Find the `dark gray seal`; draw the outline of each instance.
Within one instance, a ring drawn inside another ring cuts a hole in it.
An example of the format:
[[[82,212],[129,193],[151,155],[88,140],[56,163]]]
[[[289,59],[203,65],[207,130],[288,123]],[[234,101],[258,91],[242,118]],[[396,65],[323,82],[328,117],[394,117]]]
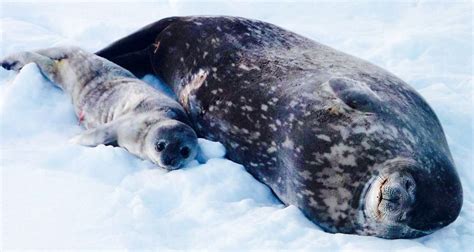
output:
[[[399,78],[376,66],[268,23],[236,17],[173,17],[157,21],[96,53],[140,75],[154,73],[172,88],[189,115],[199,136],[222,142],[228,150],[228,158],[244,165],[253,176],[270,187],[282,202],[297,206],[309,219],[326,231],[370,235],[387,238],[412,238],[429,234],[455,220],[460,211],[462,203],[462,188],[441,126],[434,112],[418,93]]]
[[[195,157],[197,152],[197,137],[194,131],[189,125],[189,120],[181,105],[175,100],[138,79],[131,73],[125,69],[105,59],[75,47],[61,47],[41,50],[34,52],[21,52],[8,56],[0,62],[3,68],[19,71],[25,64],[33,62],[37,64],[42,73],[49,79],[70,95],[77,115],[88,130],[71,140],[72,142],[88,146],[95,146],[101,144],[113,144],[123,147],[133,154],[143,159],[147,159],[168,170],[178,169]]]

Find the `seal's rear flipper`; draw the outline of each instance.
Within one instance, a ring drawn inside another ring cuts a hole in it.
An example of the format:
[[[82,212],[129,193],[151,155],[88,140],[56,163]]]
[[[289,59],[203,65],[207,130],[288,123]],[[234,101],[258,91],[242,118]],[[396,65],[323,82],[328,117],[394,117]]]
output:
[[[50,81],[55,82],[56,72],[55,65],[55,61],[43,55],[33,52],[25,51],[13,54],[12,54],[0,60],[0,64],[3,68],[7,70],[20,71],[26,64],[31,63],[35,63],[38,67],[44,76],[48,78]]]
[[[135,76],[141,78],[147,74],[154,73],[150,61],[150,55],[148,47],[140,51],[136,51],[124,54],[108,59],[109,60],[133,73]]]
[[[148,25],[130,35],[116,41],[107,47],[95,53],[98,54],[97,55],[107,59],[125,68],[134,74],[139,77],[152,72],[152,69],[150,61],[150,49],[156,38],[159,34],[162,31],[175,21],[181,19],[181,17],[169,17],[158,21]]]

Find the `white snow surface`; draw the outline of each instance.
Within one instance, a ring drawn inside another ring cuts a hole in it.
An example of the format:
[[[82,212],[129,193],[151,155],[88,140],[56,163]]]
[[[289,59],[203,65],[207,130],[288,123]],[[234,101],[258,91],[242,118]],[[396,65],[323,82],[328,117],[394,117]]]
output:
[[[225,151],[222,145],[202,139],[198,142],[203,150],[200,158],[181,170],[169,172],[156,168],[149,162],[138,159],[122,149],[102,145],[90,148],[70,144],[67,140],[83,130],[74,114],[69,98],[44,78],[34,64],[29,64],[18,74],[0,69],[0,154],[1,178],[1,249],[152,249],[156,250],[177,249],[283,249],[317,251],[356,251],[377,250],[400,251],[451,251],[472,250],[474,218],[473,129],[472,2],[443,3],[439,1],[391,2],[314,2],[200,2],[162,1],[155,3],[62,3],[58,2],[10,3],[2,1],[0,5],[1,42],[0,57],[17,51],[71,44],[95,51],[151,22],[171,15],[234,15],[268,21],[343,51],[368,60],[394,73],[415,87],[429,102],[441,120],[463,184],[464,204],[459,218],[449,226],[426,237],[412,240],[391,240],[353,235],[326,233],[305,218],[296,207],[282,205],[266,186],[258,182],[239,165],[224,158]],[[149,75],[145,80],[160,85],[158,81]]]

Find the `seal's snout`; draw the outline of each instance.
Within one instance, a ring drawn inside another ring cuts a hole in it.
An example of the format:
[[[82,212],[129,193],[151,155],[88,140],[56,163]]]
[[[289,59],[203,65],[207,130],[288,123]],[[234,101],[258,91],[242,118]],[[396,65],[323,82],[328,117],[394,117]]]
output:
[[[436,165],[436,169],[423,168],[423,164],[407,158],[399,158],[387,161],[384,165],[385,171],[373,178],[364,197],[364,211],[366,220],[370,223],[377,236],[391,239],[420,237],[431,233],[453,222],[459,214],[462,204],[462,190],[459,178],[453,167],[452,162],[447,159],[443,159],[433,159],[431,165]]]
[[[186,159],[189,155],[190,149],[186,146],[179,148],[179,144],[175,143],[170,143],[169,141],[162,139],[160,139],[157,143],[155,147],[156,151],[161,154],[161,161],[162,165],[168,169],[174,169],[179,168],[182,159]],[[179,149],[179,154],[178,152]]]
[[[404,174],[397,172],[385,177],[380,184],[379,192],[377,196],[378,202],[377,209],[384,218],[398,221],[406,218],[407,214],[410,210],[414,202],[415,198],[415,190],[416,192],[415,182],[412,176],[408,174]]]
[[[406,221],[407,217],[411,210],[414,204],[416,196],[416,186],[415,181],[411,174],[405,171],[393,171],[377,176],[376,178],[371,184],[365,199],[366,215],[371,217],[379,223],[390,222],[402,222]]]
[[[165,157],[164,157],[162,161],[163,161],[163,165],[167,166],[168,167],[173,167],[173,168],[178,166],[179,162],[179,159],[175,157],[167,156]]]
[[[197,136],[191,127],[177,120],[168,120],[156,124],[156,125],[151,131],[152,133],[148,135],[149,150],[149,154],[150,159],[163,168],[169,170],[175,170],[182,167],[195,158],[198,148]]]
[[[430,174],[433,179],[428,179],[429,177],[427,173],[420,172],[414,176],[417,185],[416,200],[413,206],[408,223],[408,226],[414,229],[430,233],[435,231],[453,222],[459,214],[461,209],[463,200],[461,183],[454,169],[441,169],[434,172],[439,174]]]

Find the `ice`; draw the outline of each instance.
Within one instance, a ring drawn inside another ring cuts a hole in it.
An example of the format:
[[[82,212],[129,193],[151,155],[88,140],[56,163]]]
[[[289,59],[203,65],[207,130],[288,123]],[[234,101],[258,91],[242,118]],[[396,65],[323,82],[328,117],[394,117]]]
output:
[[[409,3],[386,2],[382,3],[370,2],[348,3],[312,2],[198,2],[167,1],[156,3],[62,3],[58,1],[46,3],[37,1],[32,3],[0,3],[1,44],[0,57],[13,52],[73,43],[93,52],[146,24],[167,16],[196,14],[235,15],[268,21],[377,64],[399,76],[418,90],[437,113],[445,131],[464,188],[464,204],[459,218],[449,226],[426,237],[410,240],[389,240],[354,235],[326,233],[312,223],[295,207],[282,205],[266,186],[258,182],[240,165],[225,159],[225,150],[221,144],[199,138],[200,152],[198,159],[183,169],[171,172],[155,168],[152,163],[138,159],[121,148],[102,145],[92,148],[70,144],[67,140],[83,131],[76,118],[69,97],[42,76],[34,64],[26,65],[18,75],[0,69],[0,163],[2,176],[0,246],[5,249],[151,249],[160,251],[168,249],[281,249],[315,251],[360,251],[375,250],[398,251],[451,251],[472,250],[474,219],[473,131],[472,54],[472,2],[449,3],[424,1]],[[162,83],[151,75],[143,79],[157,88],[166,90]]]
[[[200,149],[199,155],[197,159],[203,162],[204,162],[212,158],[222,158],[225,156],[226,152],[225,147],[221,144],[217,142],[210,141],[206,139],[198,139],[198,142],[201,148]]]

